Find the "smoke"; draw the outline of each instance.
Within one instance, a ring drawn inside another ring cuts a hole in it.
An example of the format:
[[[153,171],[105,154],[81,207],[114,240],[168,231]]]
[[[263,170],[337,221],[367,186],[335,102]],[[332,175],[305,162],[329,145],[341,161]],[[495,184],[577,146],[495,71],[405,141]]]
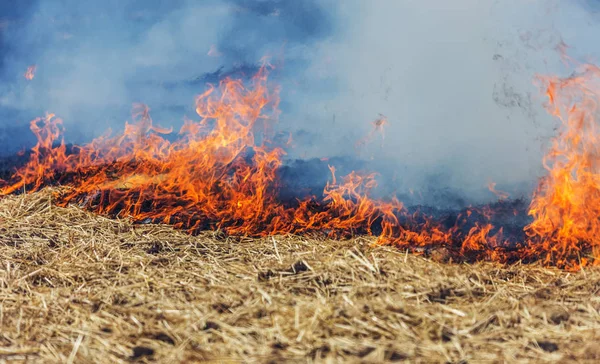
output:
[[[325,10],[312,1],[294,2],[226,0],[193,1],[189,0],[168,1],[112,0],[100,3],[74,0],[59,1],[31,1],[17,14],[10,14],[2,31],[3,44],[0,95],[0,106],[3,110],[1,126],[14,128],[16,123],[25,126],[30,119],[47,111],[53,112],[65,120],[69,141],[87,140],[109,128],[118,128],[126,120],[133,101],[149,104],[155,119],[164,125],[179,125],[186,114],[193,117],[193,96],[204,91],[206,81],[218,82],[220,76],[235,71],[253,73],[261,57],[279,50],[287,42],[292,48],[297,43],[310,43],[314,38],[325,36],[331,23]],[[29,82],[22,75],[30,64],[37,64],[36,76]],[[6,134],[2,149],[10,148],[11,137]]]
[[[283,87],[281,130],[293,132],[294,144],[290,158],[347,156],[367,160],[369,166],[383,174],[383,188],[400,192],[410,189],[432,197],[431,191],[468,191],[472,200],[494,198],[484,187],[492,181],[516,194],[525,194],[542,172],[540,160],[555,123],[542,108],[544,101],[532,83],[535,74],[564,72],[555,48],[563,39],[577,56],[593,55],[592,45],[599,28],[595,17],[596,1],[516,1],[322,0],[208,0],[204,1],[112,0],[103,1],[22,1],[18,7],[0,5],[5,16],[0,21],[0,150],[7,153],[32,141],[21,138],[29,120],[49,110],[65,119],[68,141],[85,141],[109,128],[118,129],[127,118],[132,102],[148,103],[157,124],[177,127],[186,115],[193,117],[193,96],[203,91],[206,81],[214,82],[227,73],[251,74],[263,55],[282,56],[284,62],[276,77]],[[373,133],[373,120],[385,115],[384,135]],[[37,64],[35,79],[28,81],[22,75],[31,64]],[[372,132],[372,140],[356,145]]]
[[[311,47],[312,61],[302,85],[297,86],[298,93],[309,96],[295,98],[300,114],[293,114],[291,124],[300,124],[311,133],[304,135],[302,155],[312,156],[348,153],[356,142],[373,129],[371,122],[381,113],[387,117],[383,147],[379,139],[360,152],[383,172],[396,177],[383,179],[388,188],[404,189],[415,188],[428,195],[433,189],[467,191],[471,200],[495,198],[485,187],[492,180],[515,196],[529,194],[538,177],[542,174],[541,161],[545,145],[552,135],[556,123],[543,108],[544,99],[532,82],[536,74],[564,73],[559,53],[554,49],[563,41],[575,48],[570,51],[579,56],[593,53],[594,38],[600,29],[590,7],[594,3],[554,1],[398,1],[345,2],[338,21],[348,25],[344,31]],[[325,85],[335,83],[335,93],[314,92],[317,79]]]

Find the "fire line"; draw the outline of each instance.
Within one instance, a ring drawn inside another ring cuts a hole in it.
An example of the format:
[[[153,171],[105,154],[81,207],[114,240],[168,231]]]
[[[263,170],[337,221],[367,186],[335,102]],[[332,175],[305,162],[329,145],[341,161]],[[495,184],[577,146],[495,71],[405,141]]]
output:
[[[519,212],[505,193],[489,187],[501,197],[497,204],[466,209],[449,220],[410,210],[394,197],[377,199],[369,197],[376,186],[376,175],[353,172],[339,179],[334,166],[330,166],[331,181],[324,186],[322,196],[313,196],[290,203],[279,200],[277,193],[282,187],[277,174],[286,152],[266,139],[258,143],[255,138],[256,126],[278,118],[279,90],[268,83],[269,66],[264,66],[247,84],[237,79],[226,79],[195,98],[198,121],[186,121],[177,140],[172,142],[163,137],[173,131],[154,125],[146,105],[134,105],[132,124],[126,123],[123,134],[97,138],[87,144],[68,148],[63,139],[62,120],[51,114],[31,121],[31,129],[37,138],[37,145],[31,149],[28,162],[5,181],[0,181],[0,195],[37,191],[47,186],[60,185],[55,195],[57,205],[75,204],[100,214],[170,224],[193,233],[207,229],[220,229],[229,234],[255,236],[282,234],[321,234],[342,239],[356,234],[376,235],[378,244],[394,245],[419,253],[446,250],[449,260],[485,260],[503,262],[540,260],[545,264],[573,270],[600,262],[600,148],[597,116],[600,91],[600,69],[592,65],[578,65],[579,72],[567,78],[539,77],[538,82],[547,95],[549,112],[561,121],[561,129],[543,160],[548,175],[541,179],[528,209]],[[521,214],[528,214],[533,221],[516,232],[508,232],[509,225],[496,225],[493,221]],[[380,131],[387,120],[383,117],[375,122],[375,131]],[[34,77],[35,65],[25,74],[29,80]]]

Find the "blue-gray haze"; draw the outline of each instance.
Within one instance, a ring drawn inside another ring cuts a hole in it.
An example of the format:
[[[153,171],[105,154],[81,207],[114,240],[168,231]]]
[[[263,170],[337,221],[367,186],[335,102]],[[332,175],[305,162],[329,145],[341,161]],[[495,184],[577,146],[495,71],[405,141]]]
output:
[[[567,74],[554,48],[562,41],[571,46],[572,55],[594,59],[599,31],[597,16],[600,2],[589,0],[455,0],[102,0],[0,0],[0,154],[11,153],[32,143],[27,128],[28,121],[49,111],[65,119],[68,142],[83,142],[110,128],[118,130],[128,118],[132,102],[148,103],[155,121],[164,126],[179,126],[185,116],[193,118],[193,96],[203,91],[206,82],[216,82],[225,74],[252,74],[264,55],[274,56],[280,66],[273,79],[282,86],[282,113],[278,129],[292,132],[295,142],[289,158],[301,158],[345,156],[366,161],[385,176],[381,185],[396,191],[465,190],[474,199],[492,199],[485,186],[492,180],[515,193],[525,193],[542,173],[540,158],[557,122],[546,115],[542,107],[544,100],[531,81],[536,74],[556,73]],[[357,151],[354,144],[369,133],[379,113],[388,117],[384,141],[376,133],[374,142]],[[29,65],[37,64],[35,79],[28,81],[22,75]]]

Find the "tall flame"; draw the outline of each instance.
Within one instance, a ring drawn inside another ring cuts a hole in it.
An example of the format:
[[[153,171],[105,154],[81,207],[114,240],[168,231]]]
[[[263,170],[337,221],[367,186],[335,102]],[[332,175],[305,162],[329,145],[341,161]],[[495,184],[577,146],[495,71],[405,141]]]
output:
[[[278,118],[278,90],[267,87],[268,67],[263,67],[246,87],[241,80],[226,79],[217,87],[211,87],[196,98],[196,110],[200,121],[188,120],[180,131],[180,138],[172,144],[162,136],[170,131],[154,126],[147,107],[140,105],[134,107],[133,124],[126,124],[123,135],[99,138],[86,145],[68,151],[62,139],[62,121],[51,114],[31,122],[31,128],[38,140],[27,165],[17,171],[13,178],[14,182],[5,186],[0,193],[7,194],[24,189],[35,191],[50,183],[57,182],[70,187],[57,196],[61,205],[74,202],[100,213],[131,217],[137,221],[152,220],[168,223],[194,231],[209,228],[218,228],[232,234],[260,235],[325,231],[332,236],[342,236],[354,232],[368,233],[374,221],[403,207],[399,202],[385,203],[369,199],[366,193],[375,186],[374,175],[362,176],[354,173],[344,178],[341,184],[335,179],[335,169],[331,167],[333,182],[325,187],[323,200],[307,199],[294,206],[286,206],[277,200],[278,179],[276,174],[285,153],[281,148],[270,146],[268,140],[258,145],[253,134],[258,126]]]
[[[543,164],[548,173],[541,181],[531,203],[530,213],[535,219],[526,229],[531,241],[531,254],[542,254],[546,262],[555,262],[560,265],[587,264],[591,258],[595,264],[599,264],[600,251],[600,136],[598,106],[600,91],[600,68],[588,64],[581,66],[577,74],[565,79],[554,77],[539,78],[546,86],[549,112],[561,121],[560,133],[552,142],[550,150],[544,158]],[[591,252],[591,257],[585,256]]]
[[[9,181],[0,181],[0,196],[21,191],[35,191],[52,184],[63,185],[56,195],[59,206],[74,203],[99,213],[142,221],[164,222],[194,232],[205,229],[220,229],[230,234],[261,236],[275,234],[323,233],[333,237],[345,237],[354,234],[378,235],[378,243],[396,245],[419,253],[441,248],[454,252],[452,258],[481,259],[505,262],[517,259],[532,260],[541,259],[546,264],[572,269],[600,262],[600,151],[598,123],[598,98],[600,94],[600,68],[590,65],[581,66],[580,72],[568,78],[540,77],[548,98],[548,110],[562,122],[562,128],[544,159],[548,175],[542,179],[531,201],[529,213],[533,220],[521,233],[521,241],[514,241],[512,225],[494,224],[495,219],[519,217],[519,211],[509,202],[507,193],[488,187],[500,198],[496,205],[472,207],[450,218],[440,219],[419,211],[410,212],[395,198],[380,200],[371,198],[370,193],[376,186],[375,176],[353,172],[339,179],[336,175],[334,166],[330,166],[331,180],[324,188],[322,197],[313,196],[297,201],[283,202],[278,199],[278,191],[282,187],[277,172],[281,166],[285,151],[265,138],[254,138],[258,128],[268,134],[270,124],[278,118],[278,88],[268,85],[268,65],[261,68],[247,85],[240,80],[226,79],[195,98],[197,121],[187,120],[179,133],[179,139],[171,142],[163,136],[173,131],[155,126],[145,105],[134,105],[132,124],[126,123],[123,133],[115,136],[105,135],[85,145],[68,148],[64,143],[62,121],[52,114],[31,121],[31,129],[38,139],[26,165],[18,169]],[[367,140],[376,132],[382,132],[387,120],[383,116],[373,123],[374,129]]]

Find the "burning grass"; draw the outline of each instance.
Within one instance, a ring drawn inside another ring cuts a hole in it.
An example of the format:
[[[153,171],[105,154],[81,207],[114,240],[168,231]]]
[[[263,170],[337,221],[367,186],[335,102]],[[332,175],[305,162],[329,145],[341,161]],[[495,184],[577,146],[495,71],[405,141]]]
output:
[[[266,65],[249,81],[226,79],[195,98],[196,112],[200,120],[187,120],[175,142],[165,137],[173,131],[155,126],[145,105],[135,105],[131,124],[126,123],[123,134],[100,137],[84,145],[67,148],[63,139],[62,121],[52,114],[31,121],[31,129],[39,141],[29,153],[29,160],[5,180],[0,180],[0,197],[24,191],[35,192],[46,186],[68,186],[55,196],[59,207],[74,204],[107,216],[129,217],[138,222],[167,223],[195,234],[208,230],[221,230],[231,235],[261,237],[290,234],[318,234],[332,238],[345,238],[359,234],[378,237],[378,244],[397,246],[415,251],[444,250],[459,260],[508,262],[541,260],[546,265],[572,270],[600,264],[600,158],[597,103],[600,96],[600,68],[592,65],[579,65],[576,73],[567,78],[551,77],[539,78],[548,98],[548,110],[562,123],[543,162],[548,173],[540,182],[527,211],[514,210],[513,216],[527,215],[533,219],[527,224],[494,224],[498,218],[507,221],[504,209],[495,209],[492,205],[468,209],[449,221],[442,221],[433,216],[412,213],[394,196],[378,199],[370,197],[377,184],[375,173],[352,172],[342,177],[336,177],[335,166],[330,166],[331,180],[324,186],[321,195],[299,196],[291,203],[278,199],[278,193],[284,186],[277,173],[284,164],[285,148],[270,141],[269,130],[279,114],[279,88],[267,82],[270,66]],[[382,132],[387,120],[383,117],[374,123],[375,132]],[[502,198],[507,196],[494,188],[490,188]]]
[[[440,216],[411,211],[393,196],[379,200],[369,195],[376,186],[375,174],[352,172],[336,179],[335,166],[330,166],[331,178],[319,196],[302,196],[291,203],[278,198],[283,186],[277,171],[284,165],[285,148],[269,141],[269,123],[278,117],[278,88],[267,83],[267,65],[248,83],[228,78],[195,98],[199,121],[187,120],[175,142],[164,135],[172,132],[154,125],[145,105],[135,106],[133,120],[120,135],[99,137],[86,145],[67,147],[63,139],[62,121],[51,114],[30,123],[39,143],[29,152],[27,162],[0,181],[0,330],[0,359],[21,359],[45,362],[157,360],[167,362],[244,360],[277,362],[286,359],[356,361],[404,360],[427,361],[600,360],[600,352],[595,342],[600,331],[600,272],[595,265],[600,265],[600,158],[597,105],[600,94],[600,68],[584,64],[569,78],[539,78],[548,96],[548,109],[562,123],[543,164],[548,169],[528,207],[490,186],[501,202]],[[375,121],[375,132],[383,132],[386,118]],[[541,265],[581,271],[569,273]],[[405,254],[399,247],[425,256]],[[446,262],[480,262],[473,265]],[[62,186],[50,192],[47,186]]]
[[[432,259],[406,254],[398,249],[373,246],[374,238],[355,238],[345,241],[276,236],[257,239],[226,237],[215,231],[192,236],[164,225],[134,225],[127,221],[109,219],[72,207],[56,207],[48,190],[0,199],[0,360],[28,360],[32,362],[127,362],[131,360],[170,362],[211,361],[280,362],[284,360],[362,362],[411,360],[416,362],[503,361],[600,361],[600,350],[596,343],[600,337],[600,269],[587,267],[574,274],[533,264],[504,266],[495,263],[439,264]]]

